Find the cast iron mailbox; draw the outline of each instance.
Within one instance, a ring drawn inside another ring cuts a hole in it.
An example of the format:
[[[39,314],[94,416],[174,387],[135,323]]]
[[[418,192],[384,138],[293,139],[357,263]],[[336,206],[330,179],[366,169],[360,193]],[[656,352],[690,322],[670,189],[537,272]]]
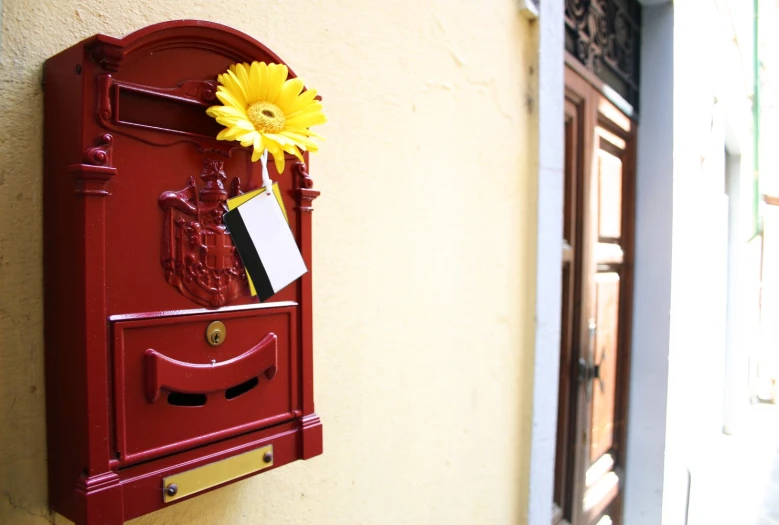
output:
[[[49,488],[51,508],[81,525],[116,525],[226,483],[322,453],[322,430],[313,405],[311,266],[311,203],[318,194],[304,164],[288,154],[282,174],[269,165],[273,180],[278,183],[291,228],[309,272],[261,305],[249,293],[247,276],[222,220],[228,198],[261,186],[261,165],[251,162],[251,151],[235,142],[216,141],[220,127],[204,110],[215,104],[216,76],[234,63],[284,63],[258,41],[228,27],[201,21],[174,21],[151,26],[120,39],[98,34],[49,59],[45,65],[44,223],[46,364]]]

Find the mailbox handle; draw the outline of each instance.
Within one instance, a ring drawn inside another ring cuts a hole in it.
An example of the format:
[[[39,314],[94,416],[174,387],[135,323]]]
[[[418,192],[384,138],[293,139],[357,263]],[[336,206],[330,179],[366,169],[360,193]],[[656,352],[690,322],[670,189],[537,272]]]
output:
[[[201,364],[189,363],[170,358],[150,348],[144,354],[146,375],[145,379],[146,397],[150,403],[156,402],[162,389],[188,394],[203,394],[222,391],[251,379],[262,373],[269,379],[273,378],[277,369],[277,336],[271,332],[256,345],[244,353],[236,357],[219,363]]]

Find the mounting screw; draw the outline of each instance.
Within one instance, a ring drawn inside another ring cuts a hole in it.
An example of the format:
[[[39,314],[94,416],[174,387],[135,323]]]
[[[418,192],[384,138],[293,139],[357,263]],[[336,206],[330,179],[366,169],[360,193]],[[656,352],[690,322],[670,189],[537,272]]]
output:
[[[266,452],[263,457],[263,461],[266,463],[270,463],[273,459],[273,455],[272,452]]]
[[[178,491],[178,488],[176,484],[171,484],[167,486],[165,490],[167,495],[172,497],[176,495]]]

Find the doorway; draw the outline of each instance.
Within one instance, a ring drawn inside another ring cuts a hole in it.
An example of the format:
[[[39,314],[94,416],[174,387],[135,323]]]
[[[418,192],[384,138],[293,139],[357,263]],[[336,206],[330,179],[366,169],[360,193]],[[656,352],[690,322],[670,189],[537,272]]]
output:
[[[625,468],[632,295],[636,124],[602,94],[602,84],[586,72],[578,72],[568,65],[565,72],[565,168],[560,368],[557,443],[555,473],[553,525],[621,525]]]

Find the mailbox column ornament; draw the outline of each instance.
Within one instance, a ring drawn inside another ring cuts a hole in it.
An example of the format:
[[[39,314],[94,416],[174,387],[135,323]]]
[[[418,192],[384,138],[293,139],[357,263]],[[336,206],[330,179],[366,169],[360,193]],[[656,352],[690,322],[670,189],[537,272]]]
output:
[[[104,197],[110,195],[106,188],[108,181],[117,173],[112,163],[112,151],[114,139],[111,134],[104,134],[99,141],[97,146],[89,148],[84,152],[84,163],[69,166],[69,171],[75,175],[76,188],[75,192],[79,195]]]
[[[298,206],[301,211],[309,212],[313,211],[312,203],[321,193],[317,190],[313,189],[314,183],[313,179],[308,173],[305,163],[301,162],[296,164],[294,169],[298,183],[297,191],[298,199]]]
[[[69,166],[67,170],[75,176],[75,194],[81,198],[76,200],[74,213],[84,227],[75,250],[83,255],[84,294],[90,298],[90,307],[85,310],[80,322],[84,334],[85,354],[90,357],[84,361],[84,371],[88,421],[86,450],[87,454],[85,467],[75,487],[74,504],[87,519],[96,520],[100,510],[94,498],[88,499],[87,493],[103,491],[105,502],[115,503],[118,497],[119,476],[111,470],[111,450],[104,433],[109,424],[109,405],[104,386],[108,383],[108,356],[105,350],[105,342],[108,336],[106,321],[107,312],[105,291],[106,283],[106,205],[104,197],[109,196],[108,184],[118,171],[113,165],[113,153],[114,137],[106,133],[96,141],[97,145],[84,150],[82,163]]]

